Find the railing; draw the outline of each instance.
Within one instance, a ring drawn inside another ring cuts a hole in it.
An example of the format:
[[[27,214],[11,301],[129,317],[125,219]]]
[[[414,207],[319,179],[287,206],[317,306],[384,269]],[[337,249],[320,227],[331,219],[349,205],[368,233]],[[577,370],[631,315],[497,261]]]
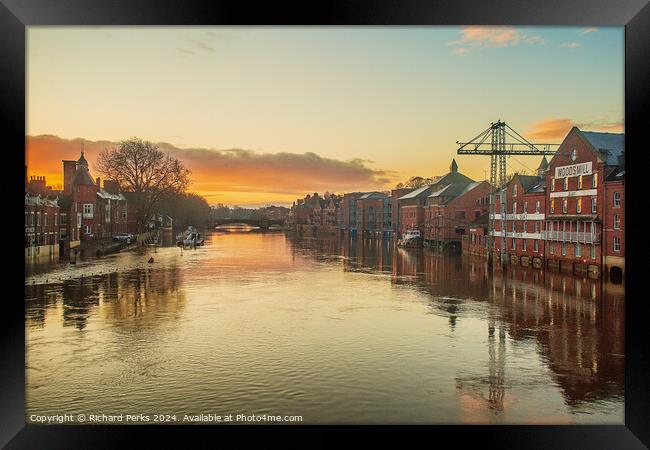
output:
[[[542,231],[542,238],[546,240],[562,242],[590,243],[600,243],[599,235],[588,232],[580,232],[558,231]]]

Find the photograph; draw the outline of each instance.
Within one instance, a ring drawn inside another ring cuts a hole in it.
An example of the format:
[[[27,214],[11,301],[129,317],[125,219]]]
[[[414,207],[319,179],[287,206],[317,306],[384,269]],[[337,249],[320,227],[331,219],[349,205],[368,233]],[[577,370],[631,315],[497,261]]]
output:
[[[625,331],[625,28],[621,26],[87,26],[27,26],[25,33],[25,420],[26,424],[159,425],[313,425],[414,424],[439,425],[625,425]]]

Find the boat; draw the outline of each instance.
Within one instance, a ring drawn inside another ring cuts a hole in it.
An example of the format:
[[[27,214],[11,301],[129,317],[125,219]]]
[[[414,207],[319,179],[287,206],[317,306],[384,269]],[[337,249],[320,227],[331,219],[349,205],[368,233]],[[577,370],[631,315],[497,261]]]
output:
[[[397,245],[401,247],[409,247],[407,248],[420,247],[421,245],[421,235],[419,229],[409,229],[405,231],[402,237],[398,240]]]
[[[188,229],[184,232],[177,235],[177,246],[201,246],[205,243],[204,239],[198,230],[194,229],[192,226],[188,226]]]

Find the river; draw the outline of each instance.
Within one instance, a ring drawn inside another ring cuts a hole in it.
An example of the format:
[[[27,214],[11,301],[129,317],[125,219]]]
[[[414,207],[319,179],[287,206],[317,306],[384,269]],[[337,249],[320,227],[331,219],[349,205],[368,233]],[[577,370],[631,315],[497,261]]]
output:
[[[396,249],[388,242],[325,238],[298,238],[280,231],[229,230],[207,234],[205,246],[193,250],[165,247],[85,259],[75,265],[55,263],[26,266],[26,405],[28,421],[32,414],[248,414],[301,415],[303,423],[335,424],[418,423],[425,424],[624,423],[624,287],[582,277],[522,268],[499,270],[488,277],[484,258],[461,256],[442,256],[423,249]]]

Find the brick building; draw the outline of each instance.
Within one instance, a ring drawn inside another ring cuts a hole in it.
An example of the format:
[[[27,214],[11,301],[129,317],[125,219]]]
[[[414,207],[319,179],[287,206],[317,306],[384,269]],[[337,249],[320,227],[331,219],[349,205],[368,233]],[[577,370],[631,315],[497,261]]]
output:
[[[580,131],[577,127],[573,127],[570,131],[549,163],[549,172],[547,178],[547,198],[545,228],[547,265],[576,272],[583,272],[587,270],[593,273],[600,273],[606,257],[611,255],[610,263],[620,264],[624,257],[622,218],[624,212],[622,200],[613,209],[614,193],[618,191],[618,197],[622,199],[623,185],[616,178],[615,172],[624,174],[624,134]],[[614,215],[619,217],[618,229],[614,229]],[[608,175],[612,188],[606,188]],[[613,226],[608,230],[608,220]]]
[[[39,257],[59,257],[59,222],[60,208],[58,202],[58,197],[40,193],[27,191],[25,194],[25,255],[26,259],[33,259]],[[45,183],[44,176],[38,179]]]
[[[459,172],[456,160],[452,160],[449,173],[437,179],[434,183],[415,189],[408,193],[398,198],[399,220],[399,231],[402,235],[407,229],[418,229],[421,236],[425,236],[425,210],[428,206],[428,197],[432,194],[439,191],[449,185],[466,186],[475,181]]]
[[[386,193],[380,192],[367,192],[357,198],[355,211],[356,215],[356,228],[360,236],[372,238],[390,238],[392,229],[392,210],[391,199]]]
[[[610,278],[616,280],[623,278],[625,267],[625,174],[624,161],[621,161],[621,165],[609,170],[604,182],[604,217],[602,247],[603,249],[603,273],[609,273]]]
[[[427,202],[424,212],[425,227],[424,238],[425,245],[441,249],[448,249],[460,252],[463,237],[467,235],[472,222],[489,211],[489,194],[492,186],[485,181],[467,183],[464,179],[458,182],[454,182],[436,190],[427,197]]]
[[[537,170],[537,176],[529,175],[515,174],[505,187],[498,192],[495,199],[495,219],[494,246],[496,254],[504,260],[508,259],[515,263],[521,262],[523,266],[533,265],[538,268],[543,266],[545,255],[545,237],[544,233],[546,213],[546,174],[548,167],[547,159],[543,158]]]

